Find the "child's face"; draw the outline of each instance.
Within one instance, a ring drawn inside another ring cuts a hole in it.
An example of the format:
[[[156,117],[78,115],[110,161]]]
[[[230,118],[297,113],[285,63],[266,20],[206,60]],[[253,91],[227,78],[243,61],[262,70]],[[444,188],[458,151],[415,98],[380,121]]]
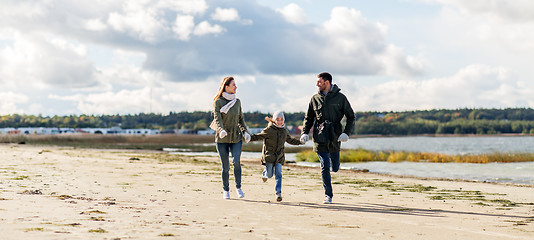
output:
[[[276,125],[280,126],[284,125],[284,119],[280,117],[276,118],[275,121]]]

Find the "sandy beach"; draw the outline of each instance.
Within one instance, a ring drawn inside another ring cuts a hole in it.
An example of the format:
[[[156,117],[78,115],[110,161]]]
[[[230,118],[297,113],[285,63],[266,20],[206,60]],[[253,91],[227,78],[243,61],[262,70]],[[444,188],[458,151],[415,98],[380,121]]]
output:
[[[287,165],[283,169],[283,202],[276,202],[274,192],[274,178],[265,183],[259,178],[262,167],[257,159],[242,159],[244,199],[237,198],[231,173],[231,200],[223,200],[219,162],[217,157],[192,157],[145,151],[79,149],[44,146],[18,145],[0,145],[0,239],[326,239],[534,239],[534,186],[527,186],[389,176],[345,170],[333,174],[334,190],[334,204],[328,205],[322,204],[323,192],[319,169]]]

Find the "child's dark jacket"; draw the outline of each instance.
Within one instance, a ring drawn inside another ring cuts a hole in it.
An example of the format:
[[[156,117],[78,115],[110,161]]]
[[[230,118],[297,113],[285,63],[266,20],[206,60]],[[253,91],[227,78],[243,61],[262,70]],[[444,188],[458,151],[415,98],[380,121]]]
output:
[[[286,142],[293,145],[297,145],[301,144],[299,139],[295,138],[290,135],[288,130],[284,127],[281,128],[276,126],[272,123],[269,123],[267,127],[263,129],[261,133],[251,135],[251,141],[262,140],[264,141],[261,161],[264,166],[266,162],[267,163],[280,163],[283,165],[285,162],[285,150],[284,143]]]

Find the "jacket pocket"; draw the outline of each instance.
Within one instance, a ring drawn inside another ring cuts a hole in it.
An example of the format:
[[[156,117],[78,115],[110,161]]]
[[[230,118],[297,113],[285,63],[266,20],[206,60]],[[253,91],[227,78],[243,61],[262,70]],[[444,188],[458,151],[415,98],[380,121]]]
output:
[[[332,139],[332,135],[335,134],[332,128],[332,123],[328,121],[325,121],[320,124],[314,128],[314,132],[313,137],[314,137],[314,141],[318,143],[327,143]]]

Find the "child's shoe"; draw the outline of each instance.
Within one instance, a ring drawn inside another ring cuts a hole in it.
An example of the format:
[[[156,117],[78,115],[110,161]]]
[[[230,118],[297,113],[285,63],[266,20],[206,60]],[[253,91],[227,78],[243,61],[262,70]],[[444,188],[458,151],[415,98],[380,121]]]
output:
[[[282,201],[282,197],[281,193],[277,193],[276,195],[277,197],[276,201],[278,202]]]
[[[328,196],[325,196],[323,203],[324,204],[331,204],[332,202],[332,197]]]
[[[243,191],[239,188],[236,190],[239,198],[244,198],[245,195],[244,195]]]
[[[262,177],[263,182],[267,182],[268,178],[267,178],[263,176]]]
[[[224,191],[223,194],[223,199],[230,199],[230,196],[229,191]]]

